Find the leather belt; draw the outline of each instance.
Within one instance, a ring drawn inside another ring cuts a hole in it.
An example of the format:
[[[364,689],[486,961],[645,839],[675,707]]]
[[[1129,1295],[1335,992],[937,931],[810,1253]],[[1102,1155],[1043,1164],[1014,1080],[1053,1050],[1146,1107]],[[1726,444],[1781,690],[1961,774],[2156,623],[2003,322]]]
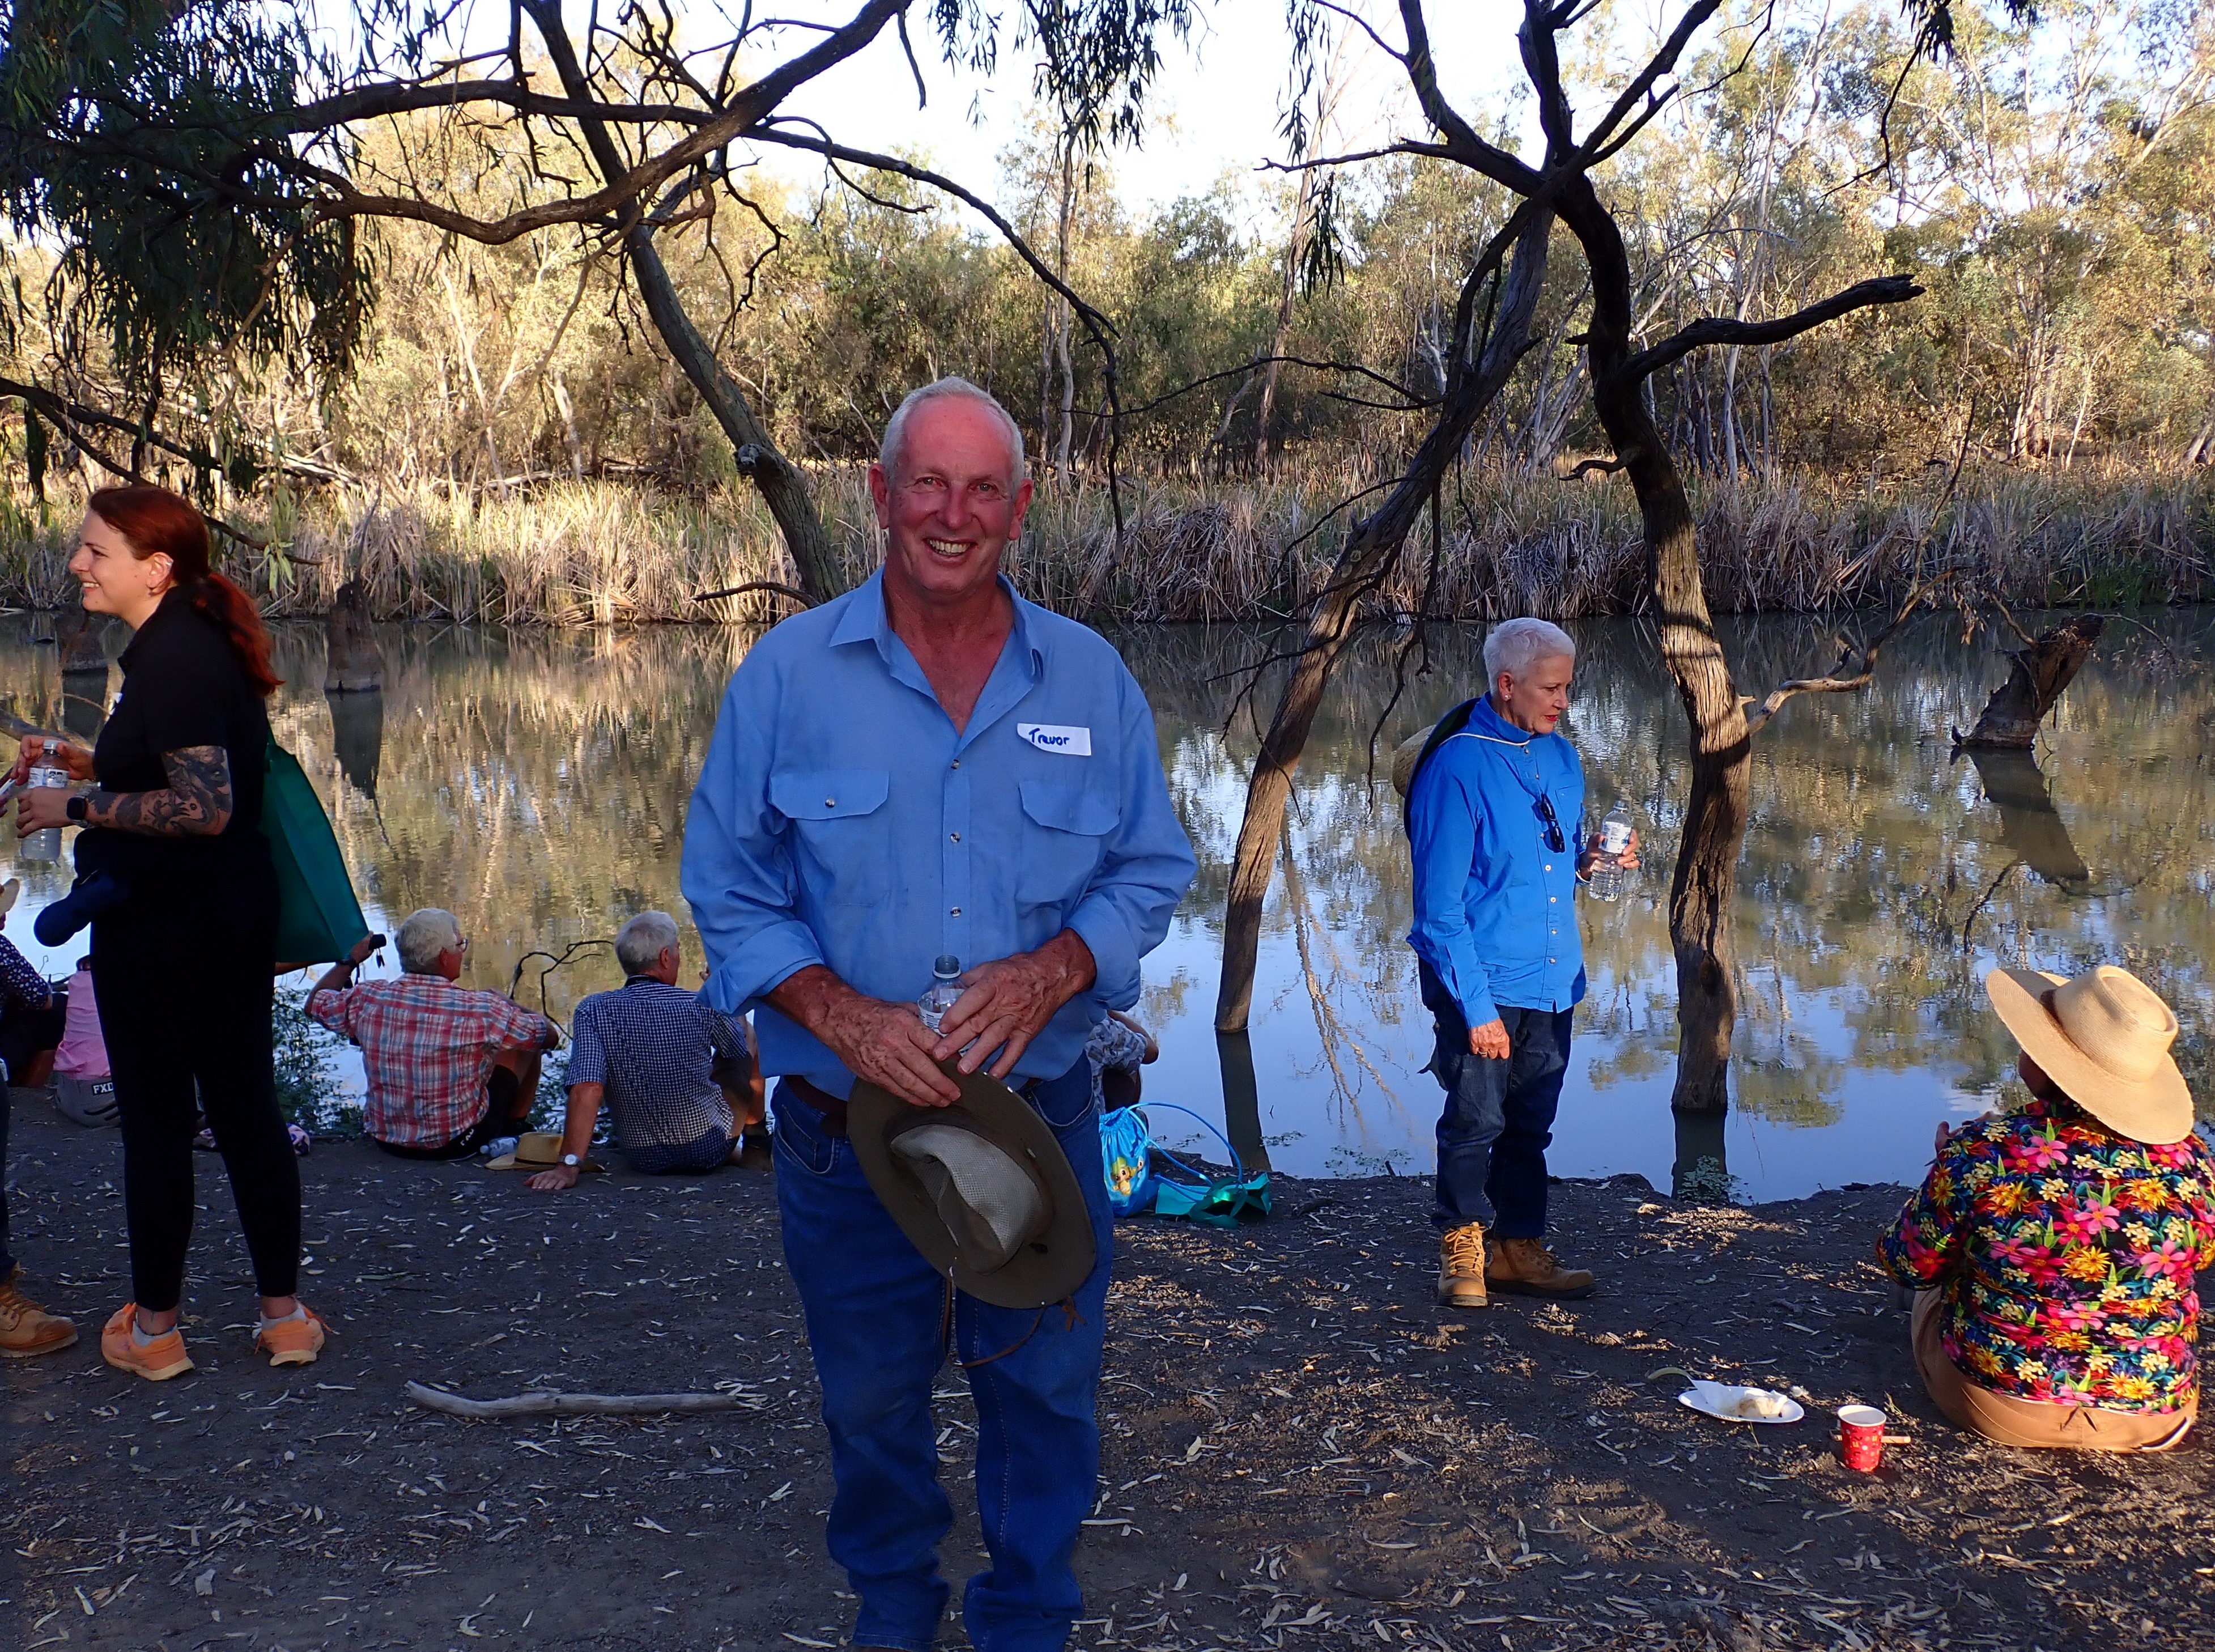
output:
[[[823,1133],[829,1137],[844,1139],[848,1134],[846,1100],[832,1096],[803,1078],[792,1074],[782,1074],[778,1078],[779,1089],[790,1088],[795,1096],[821,1115]]]

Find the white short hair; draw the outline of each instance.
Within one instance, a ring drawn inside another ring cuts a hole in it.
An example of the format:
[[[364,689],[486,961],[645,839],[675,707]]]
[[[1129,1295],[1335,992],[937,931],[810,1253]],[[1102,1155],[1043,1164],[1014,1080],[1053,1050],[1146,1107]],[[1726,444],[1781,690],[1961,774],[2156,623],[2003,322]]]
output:
[[[913,413],[923,405],[945,397],[963,397],[979,403],[995,415],[1003,429],[1010,451],[1009,488],[1021,484],[1026,471],[1025,446],[1021,429],[1005,408],[989,391],[959,376],[947,376],[911,391],[895,410],[886,427],[880,451],[880,464],[888,478],[894,476],[905,441],[907,424]]]
[[[617,933],[614,943],[617,961],[628,975],[641,974],[655,965],[665,950],[679,944],[680,930],[672,915],[656,909],[639,913],[626,923]]]
[[[400,925],[394,938],[403,969],[408,973],[435,973],[441,953],[458,948],[462,939],[459,924],[454,914],[442,908],[423,908],[412,912]]]
[[[1503,672],[1519,679],[1525,679],[1541,659],[1565,656],[1574,661],[1577,651],[1574,641],[1559,626],[1541,619],[1525,617],[1511,619],[1494,627],[1484,640],[1483,654],[1488,687],[1494,687]]]

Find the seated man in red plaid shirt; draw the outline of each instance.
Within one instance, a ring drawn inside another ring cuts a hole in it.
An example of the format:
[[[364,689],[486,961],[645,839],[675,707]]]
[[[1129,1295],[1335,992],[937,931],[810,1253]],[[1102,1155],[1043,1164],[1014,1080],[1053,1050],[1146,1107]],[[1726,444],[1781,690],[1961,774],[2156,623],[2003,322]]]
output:
[[[374,948],[369,938],[321,979],[307,1001],[307,1014],[362,1048],[367,1082],[365,1132],[386,1151],[408,1159],[451,1159],[471,1154],[493,1139],[518,1133],[526,1122],[538,1089],[542,1053],[559,1042],[559,1034],[549,1019],[490,991],[461,988],[457,984],[468,943],[451,912],[428,907],[410,914],[395,937],[405,974],[397,979],[353,985],[353,972]]]

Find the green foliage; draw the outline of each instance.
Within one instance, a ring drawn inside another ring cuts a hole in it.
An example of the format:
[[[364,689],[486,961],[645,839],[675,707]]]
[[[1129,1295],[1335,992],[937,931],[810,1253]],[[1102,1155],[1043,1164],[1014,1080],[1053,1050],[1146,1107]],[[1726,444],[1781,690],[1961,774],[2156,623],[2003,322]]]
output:
[[[287,1121],[298,1124],[319,1138],[358,1135],[360,1131],[360,1112],[343,1100],[334,1055],[342,1041],[304,1013],[310,987],[304,986],[280,987],[276,994],[273,1023],[276,1091],[280,1111]]]
[[[97,341],[136,401],[219,353],[292,361],[322,374],[344,372],[358,341],[371,271],[350,224],[320,218],[299,178],[308,156],[285,134],[307,66],[321,60],[304,15],[283,6],[177,8],[148,0],[87,5],[70,0],[15,0],[5,15],[9,49],[0,64],[0,199],[19,237],[61,249],[56,279],[44,286],[52,331]]]

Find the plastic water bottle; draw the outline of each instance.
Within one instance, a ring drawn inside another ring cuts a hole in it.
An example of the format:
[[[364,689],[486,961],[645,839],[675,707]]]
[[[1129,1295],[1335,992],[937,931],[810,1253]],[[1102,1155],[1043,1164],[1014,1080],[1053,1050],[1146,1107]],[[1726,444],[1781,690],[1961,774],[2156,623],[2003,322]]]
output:
[[[965,991],[957,982],[962,969],[958,958],[951,955],[940,955],[934,963],[934,982],[916,1000],[918,1014],[924,1025],[935,1033],[941,1029],[943,1016]]]
[[[62,832],[58,826],[37,831],[21,839],[20,856],[25,863],[53,863],[60,859]],[[67,787],[71,782],[68,769],[50,760],[29,769],[27,785],[33,788]]]
[[[1592,868],[1588,888],[1596,899],[1611,900],[1618,898],[1628,882],[1629,873],[1620,860],[1629,849],[1634,829],[1624,803],[1619,800],[1602,821],[1598,856]]]

